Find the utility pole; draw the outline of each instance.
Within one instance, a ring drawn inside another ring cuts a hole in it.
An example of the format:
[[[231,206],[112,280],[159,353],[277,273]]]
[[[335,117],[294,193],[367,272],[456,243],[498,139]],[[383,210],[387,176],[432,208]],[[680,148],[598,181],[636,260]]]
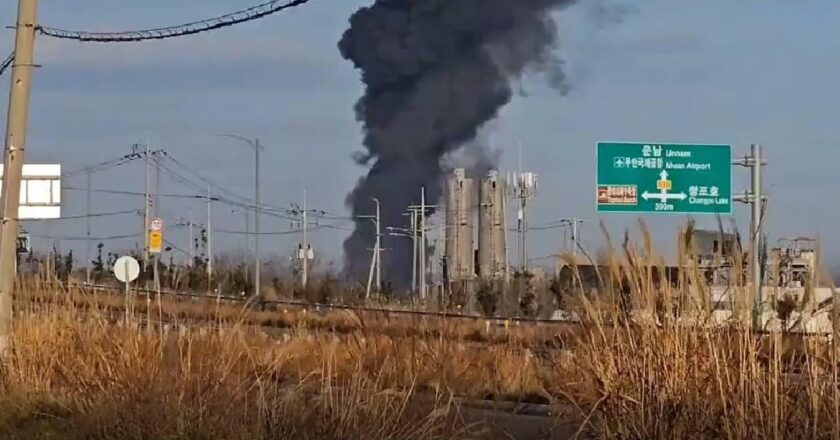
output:
[[[160,201],[160,190],[161,172],[158,152],[155,151],[153,160],[155,167],[154,200],[153,209],[155,219],[156,218],[161,218]],[[160,293],[161,286],[159,268],[160,254],[155,252],[153,260],[154,268],[153,267],[154,286],[155,290]]]
[[[420,294],[421,300],[425,301],[427,297],[427,293],[426,284],[427,280],[426,265],[427,253],[426,240],[426,228],[425,224],[426,218],[426,208],[425,185],[421,189],[421,199],[420,222],[421,251],[420,256]]]
[[[762,265],[761,247],[763,232],[763,205],[766,198],[763,194],[762,169],[767,163],[763,158],[763,149],[761,145],[752,144],[750,154],[733,162],[734,165],[746,167],[751,169],[751,190],[734,197],[735,201],[751,204],[751,247],[750,270],[753,291],[752,324],[754,329],[758,330],[762,326],[763,304],[762,292],[764,271]]]
[[[254,208],[255,226],[255,246],[254,250],[255,278],[254,296],[258,296],[261,291],[261,263],[260,240],[260,218],[261,210],[260,187],[260,153],[263,148],[258,138],[253,140],[245,137],[233,134],[219,134],[219,136],[235,139],[247,144],[253,148],[255,152],[255,170],[254,174],[255,182]]]
[[[191,269],[195,267],[194,261],[196,256],[195,251],[198,246],[194,239],[194,226],[202,226],[194,222],[193,220],[192,207],[189,210],[189,219],[181,218],[175,226],[183,227],[186,226],[188,231],[187,239],[188,239],[185,252],[189,259],[187,264]]]
[[[88,167],[86,175],[86,209],[87,213],[86,220],[86,250],[85,254],[86,270],[86,282],[89,286],[91,283],[91,264],[92,266],[91,257],[91,169]]]
[[[208,288],[208,293],[212,293],[212,281],[213,269],[212,267],[213,263],[212,240],[212,194],[210,185],[208,185],[207,200],[207,226],[206,230],[207,238],[207,266]]]
[[[189,260],[189,267],[193,267],[195,258],[193,238],[193,226],[194,224],[191,219],[188,223],[188,246],[189,252],[188,250]]]
[[[254,209],[255,223],[255,236],[254,240],[255,246],[255,269],[254,267],[255,292],[254,296],[257,297],[261,294],[261,264],[260,241],[260,216],[261,212],[260,185],[260,151],[262,148],[259,139],[255,139],[255,205]]]
[[[302,286],[305,290],[308,284],[308,262],[309,256],[308,233],[307,199],[306,189],[304,187],[303,194],[302,230],[303,238],[302,248],[303,246],[302,265]]]
[[[574,218],[560,219],[561,224],[570,228],[571,232],[570,242],[572,250],[571,251],[572,256],[576,259],[578,252],[580,237],[580,226],[587,221],[576,217]],[[566,241],[563,246],[567,246],[570,244]]]
[[[377,292],[381,292],[381,222],[381,216],[380,201],[376,198],[371,198],[371,200],[375,202],[376,208],[374,216],[362,216],[360,217],[370,219],[374,222],[375,228],[375,235],[374,248],[372,248],[372,258],[366,292],[366,298],[370,298],[374,276],[375,275]]]
[[[426,205],[425,187],[421,187],[421,201],[420,205],[412,205],[407,208],[413,213],[413,235],[416,239],[419,235],[419,243],[416,244],[417,250],[417,260],[420,260],[413,266],[419,266],[417,273],[420,295],[421,300],[426,300],[427,292],[426,286],[428,272],[427,265],[426,220],[427,210],[439,208],[437,205]]]
[[[148,137],[145,144],[144,165],[144,199],[143,222],[142,232],[144,237],[143,272],[146,272],[148,266],[149,254],[149,235],[150,213],[150,207],[151,201],[149,185],[150,175],[149,163],[150,149],[150,143]]]
[[[417,290],[417,255],[418,251],[417,232],[417,210],[410,210],[411,220],[411,235],[413,248],[412,263],[412,293],[415,294]]]
[[[12,310],[12,296],[16,275],[15,271],[18,221],[19,195],[25,154],[32,72],[35,66],[33,58],[35,35],[37,23],[37,0],[19,0],[18,15],[16,23],[15,56],[13,63],[7,118],[7,126],[4,153],[4,175],[0,202],[2,206],[2,224],[0,234],[0,355],[6,355],[10,346],[10,334],[13,315]]]
[[[376,239],[375,243],[376,265],[376,284],[378,293],[382,291],[381,268],[382,264],[381,255],[382,246],[381,240],[382,236],[381,231],[380,203],[378,199],[374,198],[373,199],[376,204]]]
[[[152,153],[155,167],[154,197],[153,202],[153,216],[156,218],[162,218],[162,212],[160,202],[160,197],[161,189],[160,191],[161,179],[160,154],[160,150],[159,150]]]
[[[528,271],[527,237],[528,233],[527,216],[527,197],[520,197],[520,207],[518,215],[519,249],[519,262],[520,268],[523,274]]]

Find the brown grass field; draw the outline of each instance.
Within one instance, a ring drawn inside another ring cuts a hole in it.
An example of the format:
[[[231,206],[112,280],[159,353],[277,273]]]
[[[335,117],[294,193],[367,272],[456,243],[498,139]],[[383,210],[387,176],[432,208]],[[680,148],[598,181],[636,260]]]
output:
[[[659,321],[631,319],[621,311],[619,296],[608,281],[597,297],[581,293],[573,304],[582,321],[562,331],[552,327],[488,328],[482,323],[435,319],[391,318],[342,313],[315,316],[301,312],[260,312],[227,305],[155,303],[146,311],[139,302],[135,315],[205,320],[203,326],[191,321],[189,331],[165,331],[163,326],[121,324],[119,297],[86,298],[77,292],[51,292],[24,286],[19,291],[12,349],[2,358],[2,396],[0,400],[0,436],[7,439],[398,439],[491,438],[487,428],[459,417],[459,404],[464,398],[546,403],[555,408],[557,423],[574,424],[577,438],[630,439],[840,439],[837,355],[828,339],[798,338],[782,334],[756,335],[745,330],[739,321],[719,328],[677,318],[678,311],[658,309]],[[687,295],[687,288],[655,282],[652,270],[662,264],[647,245],[625,245],[623,254],[610,255],[608,279],[622,279],[631,287],[629,301],[639,305],[682,303],[671,299]],[[275,334],[253,324],[282,321],[283,331]]]

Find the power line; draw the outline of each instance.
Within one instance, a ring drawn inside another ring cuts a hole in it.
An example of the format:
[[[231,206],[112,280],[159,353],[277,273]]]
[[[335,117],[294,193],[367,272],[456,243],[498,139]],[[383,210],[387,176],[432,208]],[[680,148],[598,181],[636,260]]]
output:
[[[234,198],[218,196],[214,196],[213,200],[231,206],[246,209],[253,210],[254,206],[250,200],[215,184],[210,180],[205,178],[182,163],[176,162],[182,168],[203,182],[220,191],[228,194]],[[186,177],[165,165],[161,162],[160,167],[161,171],[174,180],[194,190],[198,191],[202,191],[202,185],[190,180]],[[275,207],[268,205],[262,204],[258,207],[259,213],[289,220],[295,220],[291,216],[280,214],[285,211],[281,208]],[[165,154],[165,157],[175,162],[169,154]]]
[[[175,26],[133,31],[103,32],[73,31],[43,26],[38,26],[38,31],[43,35],[63,39],[68,39],[86,42],[136,42],[148,40],[159,40],[173,38],[201,33],[250,21],[259,19],[309,2],[309,0],[273,0],[242,10],[216,17]]]
[[[89,173],[95,173],[123,165],[143,157],[145,153],[137,153],[135,152],[94,165],[65,174],[62,178],[66,179],[74,177],[78,175],[83,175]]]
[[[131,214],[138,214],[139,210],[135,209],[135,210],[118,211],[110,212],[96,213],[81,215],[73,216],[69,216],[51,219],[21,219],[28,221],[55,221],[76,219],[80,219],[101,217],[122,215]]]
[[[210,186],[219,192],[223,192],[236,199],[248,202],[249,199],[218,185],[212,181],[193,170],[167,152],[163,152],[163,156],[168,159],[174,164],[193,176],[205,184]],[[185,178],[175,171],[168,168],[165,164],[161,163],[161,168],[169,172],[171,176],[173,173],[178,177],[172,176],[172,177],[184,184],[189,185],[196,189],[203,189],[205,185],[184,182]]]
[[[73,236],[57,236],[34,234],[30,234],[35,237],[49,239],[53,239],[61,241],[82,241],[89,240],[98,241],[119,240],[123,239],[136,238],[141,234],[134,233],[134,234],[117,235],[100,237],[91,237],[83,236],[85,237]]]
[[[139,192],[115,190],[95,189],[90,189],[90,192],[94,193],[98,193],[120,195],[145,196],[145,193]],[[204,195],[176,194],[157,194],[157,196],[167,198],[178,198],[197,199],[206,200],[208,196]],[[76,191],[89,191],[85,188],[63,186],[61,190]],[[217,199],[213,198],[211,199],[215,200]]]
[[[213,228],[213,232],[217,233],[233,235],[263,236],[278,236],[298,234],[302,231],[300,230],[294,230],[275,232],[261,232],[258,234],[254,232],[240,231],[217,229]]]
[[[14,51],[9,54],[7,58],[3,60],[0,64],[0,76],[4,73],[7,68],[11,66],[14,60],[15,56],[15,52]]]

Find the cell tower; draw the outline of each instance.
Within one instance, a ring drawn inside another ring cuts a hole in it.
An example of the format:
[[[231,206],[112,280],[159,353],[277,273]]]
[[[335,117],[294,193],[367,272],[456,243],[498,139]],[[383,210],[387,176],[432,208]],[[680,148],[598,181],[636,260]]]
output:
[[[512,174],[509,181],[511,182],[511,193],[513,197],[519,200],[520,204],[517,217],[518,225],[517,229],[519,236],[518,242],[519,250],[519,267],[522,272],[527,272],[528,268],[527,236],[528,232],[528,219],[527,214],[528,202],[536,196],[538,189],[538,177],[536,173],[530,172],[519,172]]]
[[[506,208],[505,204],[506,184],[505,180],[499,177],[498,171],[492,170],[482,182],[480,190],[478,247],[478,270],[480,278],[484,281],[503,281],[507,279],[507,266]]]

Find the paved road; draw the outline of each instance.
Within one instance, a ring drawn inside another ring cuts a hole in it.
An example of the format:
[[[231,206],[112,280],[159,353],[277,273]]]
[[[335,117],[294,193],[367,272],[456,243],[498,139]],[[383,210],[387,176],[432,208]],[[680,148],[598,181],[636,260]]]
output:
[[[548,408],[540,405],[532,405],[514,410],[507,404],[502,404],[503,408],[493,408],[461,403],[459,416],[468,424],[479,424],[489,430],[490,438],[495,439],[526,440],[563,440],[573,438],[579,427],[578,423],[571,417],[548,413]],[[584,439],[589,438],[583,434],[579,438]]]

